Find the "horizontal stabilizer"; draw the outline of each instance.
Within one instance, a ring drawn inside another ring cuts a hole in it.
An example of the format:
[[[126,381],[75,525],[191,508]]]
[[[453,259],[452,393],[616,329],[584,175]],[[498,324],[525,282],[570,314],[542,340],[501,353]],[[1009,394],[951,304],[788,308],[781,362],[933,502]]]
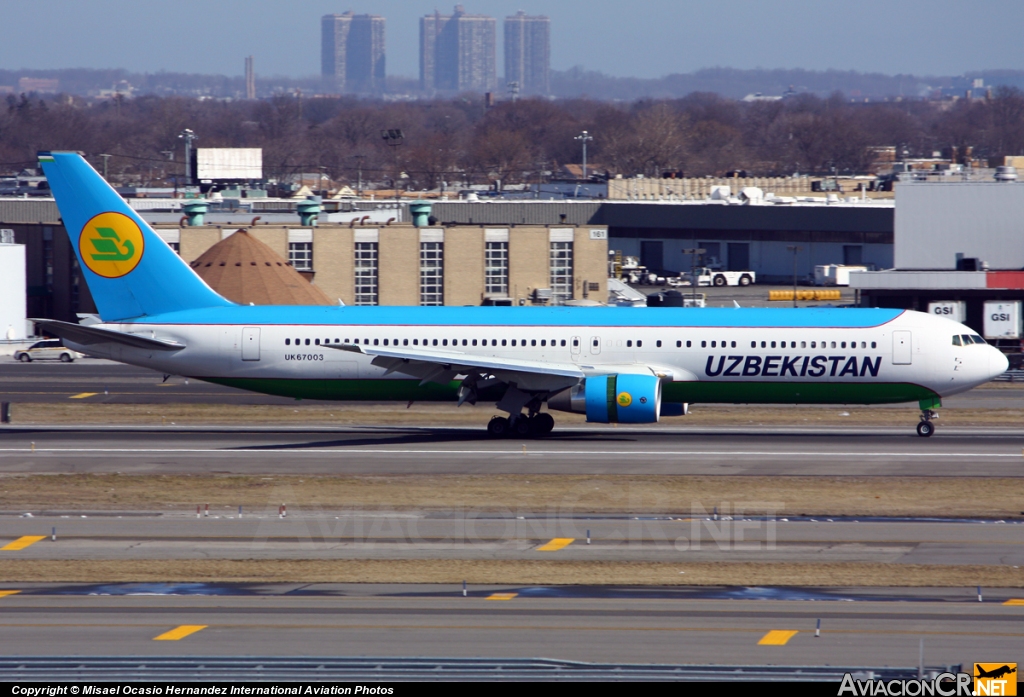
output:
[[[166,351],[177,351],[185,348],[184,344],[88,326],[47,319],[34,319],[31,320],[52,334],[75,343],[86,346],[104,343],[111,343],[143,349]]]

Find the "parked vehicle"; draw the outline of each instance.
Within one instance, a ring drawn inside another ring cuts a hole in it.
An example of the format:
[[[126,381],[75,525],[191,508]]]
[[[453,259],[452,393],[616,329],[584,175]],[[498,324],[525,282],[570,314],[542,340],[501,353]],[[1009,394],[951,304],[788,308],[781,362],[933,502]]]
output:
[[[749,286],[755,282],[756,274],[752,271],[726,271],[716,270],[706,267],[698,267],[695,274],[691,273],[682,274],[681,278],[699,286],[714,286],[718,287],[729,286]]]
[[[15,360],[23,362],[30,362],[34,360],[45,360],[50,359],[68,363],[73,361],[82,355],[72,350],[64,347],[60,339],[47,339],[35,343],[29,347],[15,352],[13,356]]]

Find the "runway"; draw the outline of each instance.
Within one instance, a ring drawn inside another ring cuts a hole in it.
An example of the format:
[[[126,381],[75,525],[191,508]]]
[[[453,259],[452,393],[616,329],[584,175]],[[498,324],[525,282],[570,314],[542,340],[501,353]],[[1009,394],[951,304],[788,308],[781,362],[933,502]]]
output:
[[[129,560],[264,559],[333,560],[386,559],[510,560],[571,562],[878,563],[957,566],[964,565],[1024,566],[1024,519],[929,522],[901,519],[854,518],[850,519],[684,515],[579,515],[556,511],[521,515],[488,511],[433,512],[333,510],[306,510],[292,505],[287,518],[279,518],[276,507],[248,513],[243,517],[215,510],[212,517],[198,519],[183,512],[167,514],[37,515],[31,518],[0,516],[0,547],[20,539],[38,539],[21,549],[0,551],[0,560]]]
[[[772,598],[774,589],[577,588],[568,590],[514,586],[472,587],[464,598],[458,586],[306,585],[211,587],[152,584],[129,586],[4,586],[21,592],[0,598],[0,625],[7,655],[186,655],[341,656],[542,657],[571,660],[642,663],[916,666],[922,639],[926,665],[970,664],[975,661],[1014,661],[1023,638],[1024,606],[1003,604],[1013,597],[1009,592],[993,592],[991,599],[979,604],[965,588],[963,593],[884,589],[871,593],[817,590]],[[821,623],[821,637],[813,636],[818,619]]]
[[[244,427],[8,427],[0,428],[0,473],[97,473],[196,474],[201,473],[288,474],[674,474],[679,475],[930,476],[1015,477],[1024,476],[1024,431],[1017,429],[945,429],[928,439],[919,438],[909,429],[807,429],[753,428],[691,429],[666,427],[566,428],[539,440],[491,440],[481,430],[458,428],[349,427],[330,428]]]
[[[0,356],[0,400],[15,403],[63,403],[72,398],[82,399],[89,403],[114,404],[169,404],[294,405],[294,399],[254,393],[177,376],[166,376],[151,370],[100,359],[84,358],[68,364],[52,361],[40,361],[24,364]],[[944,408],[1007,409],[1024,409],[1024,385],[1002,385],[996,388],[981,388],[943,399]],[[904,407],[908,405],[874,405],[873,408]],[[813,406],[806,408],[819,409],[824,407]],[[325,404],[329,402],[308,402]]]

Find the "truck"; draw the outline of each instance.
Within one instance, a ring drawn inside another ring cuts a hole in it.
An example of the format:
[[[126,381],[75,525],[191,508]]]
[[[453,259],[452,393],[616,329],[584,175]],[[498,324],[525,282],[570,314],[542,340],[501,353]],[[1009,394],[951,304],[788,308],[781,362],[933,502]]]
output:
[[[849,286],[850,282],[849,277],[850,273],[866,271],[868,270],[867,266],[855,265],[851,265],[829,264],[830,265],[816,265],[814,282],[816,286]]]
[[[697,267],[694,272],[682,274],[681,278],[697,286],[714,286],[718,287],[729,286],[748,286],[755,283],[756,276],[754,271],[728,271],[716,270],[706,267]]]

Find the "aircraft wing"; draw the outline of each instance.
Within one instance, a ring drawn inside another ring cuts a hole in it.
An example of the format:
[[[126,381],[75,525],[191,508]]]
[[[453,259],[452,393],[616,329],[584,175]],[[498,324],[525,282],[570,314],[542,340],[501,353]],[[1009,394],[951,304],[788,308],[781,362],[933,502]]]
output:
[[[137,335],[89,326],[48,319],[33,319],[31,320],[56,336],[84,346],[106,343],[110,343],[151,350],[168,351],[177,351],[185,348],[184,344]]]
[[[423,384],[430,382],[445,383],[460,375],[468,375],[486,379],[492,376],[498,381],[517,385],[518,389],[530,392],[556,392],[575,385],[586,376],[580,367],[571,363],[556,363],[507,358],[482,357],[455,351],[398,347],[384,347],[347,344],[327,344],[329,348],[372,356],[372,363],[387,370],[385,374],[397,372],[421,378]]]

